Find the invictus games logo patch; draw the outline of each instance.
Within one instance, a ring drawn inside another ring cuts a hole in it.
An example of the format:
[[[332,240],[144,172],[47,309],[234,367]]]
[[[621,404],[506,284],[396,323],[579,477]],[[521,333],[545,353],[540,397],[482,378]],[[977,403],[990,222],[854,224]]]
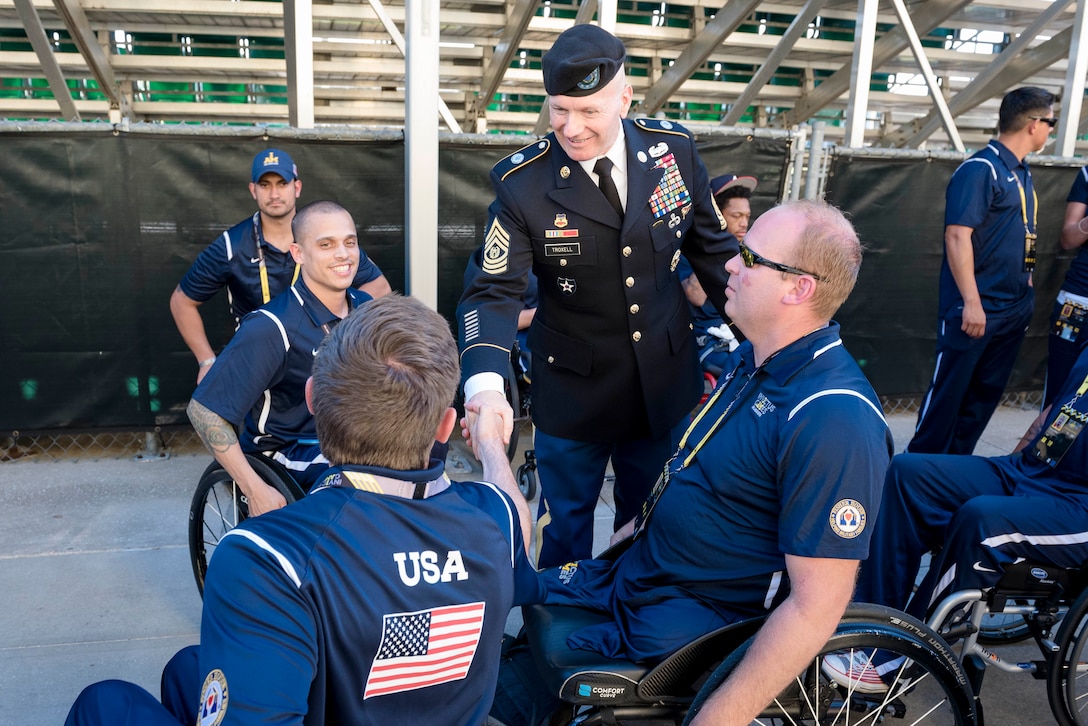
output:
[[[495,218],[486,236],[483,252],[483,261],[482,268],[485,273],[495,275],[506,273],[509,251],[509,235],[502,226],[497,218]]]
[[[835,534],[844,539],[851,539],[856,537],[864,531],[866,520],[865,508],[858,501],[851,499],[842,499],[832,507],[829,519],[830,526]]]
[[[224,718],[228,704],[228,689],[226,677],[221,670],[215,669],[209,673],[204,682],[201,691],[201,700],[198,712],[198,726],[218,726]]]
[[[578,568],[578,561],[565,563],[559,570],[558,578],[561,583],[565,585],[569,584],[573,578]]]
[[[751,409],[757,416],[761,417],[767,413],[773,412],[775,408],[774,404],[763,394],[759,393],[754,403],[752,404]]]

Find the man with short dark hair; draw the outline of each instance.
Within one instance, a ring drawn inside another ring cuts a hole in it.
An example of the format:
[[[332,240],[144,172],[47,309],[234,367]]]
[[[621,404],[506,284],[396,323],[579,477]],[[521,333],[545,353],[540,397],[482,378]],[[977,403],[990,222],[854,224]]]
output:
[[[352,287],[360,255],[355,224],[349,212],[334,201],[316,201],[300,209],[293,221],[292,255],[302,270],[299,279],[270,303],[247,316],[217,362],[195,390],[187,410],[191,423],[218,462],[230,473],[247,498],[249,515],[255,516],[287,504],[281,493],[260,478],[245,458],[245,454],[266,454],[287,468],[306,491],[329,465],[319,446],[314,424],[304,397],[304,385],[321,341],[340,320],[370,297]]]
[[[445,320],[416,299],[389,296],[366,304],[337,325],[319,351],[306,390],[332,468],[307,498],[285,509],[245,521],[221,539],[208,572],[199,645],[182,650],[168,665],[163,677],[163,705],[139,687],[111,680],[86,688],[70,711],[67,725],[130,724],[142,726],[296,724],[484,724],[495,689],[503,629],[511,606],[540,600],[540,583],[525,554],[529,512],[506,461],[501,418],[487,407],[474,407],[471,431],[474,450],[483,463],[485,482],[450,482],[441,461],[428,457],[434,441],[447,441],[457,421],[451,405],[460,379],[456,347]]]
[[[945,226],[945,253],[940,274],[936,364],[929,388],[920,409],[915,435],[906,450],[915,453],[971,454],[996,407],[1010,376],[1034,309],[1034,294],[1031,279],[1036,253],[1037,197],[1025,156],[1043,148],[1056,122],[1053,111],[1054,96],[1043,88],[1025,87],[1006,93],[999,111],[999,136],[960,165],[953,175],[946,190]]]
[[[238,325],[245,315],[271,300],[297,280],[299,269],[289,250],[292,242],[291,224],[303,185],[296,164],[284,150],[269,148],[256,154],[252,163],[249,190],[258,207],[257,213],[227,230],[198,256],[171,296],[170,306],[177,328],[198,362],[197,384],[206,375],[216,356],[208,340],[198,307],[226,287],[231,314]],[[379,268],[360,249],[360,260],[353,285],[374,298],[390,292],[389,284]]]
[[[676,271],[682,249],[717,307],[724,303],[724,263],[737,249],[712,199],[707,174],[690,133],[676,122],[652,119],[625,120],[633,96],[624,71],[626,52],[622,41],[596,25],[576,25],[561,34],[541,61],[552,133],[500,161],[490,173],[495,192],[481,254],[470,260],[465,289],[457,311],[467,401],[488,401],[513,426],[513,417],[502,390],[529,269],[537,275],[540,301],[526,340],[532,353],[533,419],[536,426],[535,448],[542,494],[538,522],[539,565],[555,565],[592,555],[594,510],[610,460],[614,471],[615,529],[634,515],[675,444],[703,390],[690,314]]]

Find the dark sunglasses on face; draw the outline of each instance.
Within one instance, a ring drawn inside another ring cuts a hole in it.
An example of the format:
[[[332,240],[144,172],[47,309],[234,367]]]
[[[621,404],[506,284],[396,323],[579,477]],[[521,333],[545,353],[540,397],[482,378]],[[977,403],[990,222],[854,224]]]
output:
[[[754,252],[744,244],[740,242],[739,249],[743,264],[750,269],[755,265],[761,265],[782,272],[798,275],[808,275],[819,281],[826,281],[826,277],[795,267],[772,261]]]
[[[1028,117],[1029,119],[1042,121],[1048,125],[1052,130],[1058,122],[1058,117]]]

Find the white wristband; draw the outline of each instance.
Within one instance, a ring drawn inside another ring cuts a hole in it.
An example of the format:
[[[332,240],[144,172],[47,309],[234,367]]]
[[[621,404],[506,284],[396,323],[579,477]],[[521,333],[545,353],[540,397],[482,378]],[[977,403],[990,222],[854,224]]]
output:
[[[216,361],[216,356],[213,356],[207,359],[199,361],[198,365],[201,369],[212,365]]]

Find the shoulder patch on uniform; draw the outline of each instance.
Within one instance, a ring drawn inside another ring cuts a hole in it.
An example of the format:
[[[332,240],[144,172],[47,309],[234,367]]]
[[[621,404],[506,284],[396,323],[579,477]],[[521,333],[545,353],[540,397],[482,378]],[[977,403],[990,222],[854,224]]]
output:
[[[830,527],[835,534],[844,539],[854,539],[864,531],[866,524],[866,513],[863,506],[855,500],[846,498],[838,501],[831,509],[829,520]]]
[[[222,721],[225,715],[229,699],[228,685],[225,676],[221,670],[215,669],[208,674],[201,689],[201,700],[198,711],[198,726],[218,726]]]
[[[503,180],[512,173],[521,169],[545,155],[549,151],[551,143],[549,139],[544,138],[517,151],[498,162],[492,169]]]
[[[666,119],[640,118],[634,121],[637,126],[647,131],[677,135],[682,136],[689,136],[687,129],[680,124]]]
[[[484,274],[497,275],[506,273],[508,261],[510,237],[497,218],[494,218],[486,236],[483,251],[483,258],[482,267]]]

